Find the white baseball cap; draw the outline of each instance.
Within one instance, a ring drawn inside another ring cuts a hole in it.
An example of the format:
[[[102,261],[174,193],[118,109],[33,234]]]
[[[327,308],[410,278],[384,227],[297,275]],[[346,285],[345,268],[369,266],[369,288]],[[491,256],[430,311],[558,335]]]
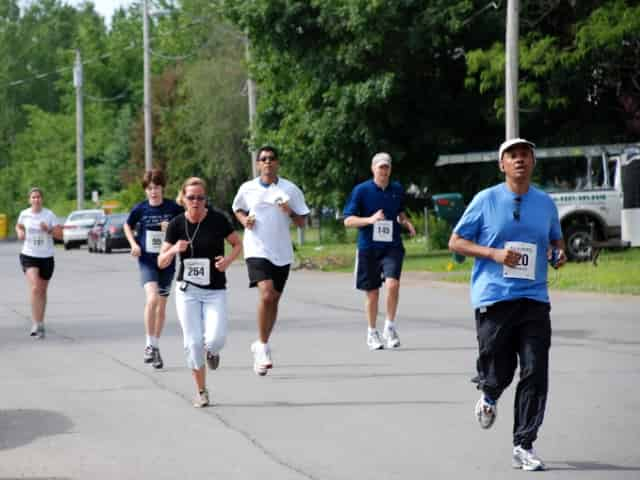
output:
[[[371,165],[374,167],[381,164],[385,164],[391,166],[392,161],[391,157],[388,153],[384,152],[379,152],[381,153],[376,153],[372,158],[372,160]]]
[[[527,145],[531,150],[534,156],[535,161],[535,144],[525,139],[521,138],[513,138],[503,142],[499,147],[499,151],[498,160],[501,161],[503,153],[512,147],[516,145]]]

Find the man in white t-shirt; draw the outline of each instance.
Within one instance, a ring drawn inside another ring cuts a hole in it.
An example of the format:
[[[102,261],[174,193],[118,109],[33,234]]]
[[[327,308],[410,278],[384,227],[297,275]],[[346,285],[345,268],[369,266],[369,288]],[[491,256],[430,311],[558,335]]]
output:
[[[243,241],[244,256],[247,264],[250,287],[258,287],[259,293],[257,316],[259,338],[250,346],[254,356],[254,372],[263,377],[273,365],[268,341],[277,318],[278,306],[294,258],[290,230],[291,221],[298,227],[305,226],[305,218],[309,213],[302,191],[293,183],[277,175],[279,164],[277,152],[274,147],[264,146],[259,150],[256,158],[260,176],[243,184],[238,191],[232,205],[236,217],[245,229]]]
[[[46,305],[48,284],[53,274],[54,268],[54,247],[53,238],[62,239],[62,228],[53,212],[42,207],[43,197],[42,192],[39,188],[35,187],[29,191],[29,200],[31,207],[22,211],[19,216],[15,228],[18,239],[24,242],[20,256],[20,263],[30,286],[30,297],[33,323],[30,335],[43,340],[45,335],[44,322],[44,316]]]

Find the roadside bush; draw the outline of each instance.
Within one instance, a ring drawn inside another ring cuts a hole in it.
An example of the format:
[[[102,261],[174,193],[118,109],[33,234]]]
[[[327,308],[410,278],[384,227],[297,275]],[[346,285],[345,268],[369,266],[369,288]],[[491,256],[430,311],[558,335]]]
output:
[[[416,236],[423,236],[425,230],[424,228],[425,224],[425,220],[424,213],[416,210],[406,209],[405,213],[413,225],[416,231]],[[404,228],[402,232],[407,232]]]
[[[440,250],[448,248],[448,243],[452,230],[452,228],[447,221],[430,214],[428,219],[429,225],[429,237],[427,243],[429,250]]]
[[[329,218],[321,218],[320,221],[319,234],[320,238],[319,239],[320,243],[344,243],[347,239],[346,229],[341,219]]]

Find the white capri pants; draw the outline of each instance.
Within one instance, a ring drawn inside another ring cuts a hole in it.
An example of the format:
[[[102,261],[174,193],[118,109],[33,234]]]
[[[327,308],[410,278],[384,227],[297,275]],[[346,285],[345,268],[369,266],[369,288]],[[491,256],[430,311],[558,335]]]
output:
[[[185,292],[176,288],[176,305],[178,318],[182,328],[185,353],[188,367],[192,369],[199,369],[204,366],[205,356],[205,350],[215,354],[221,351],[225,343],[228,328],[227,311],[227,299],[226,290],[222,289],[213,290],[200,288],[189,284]]]

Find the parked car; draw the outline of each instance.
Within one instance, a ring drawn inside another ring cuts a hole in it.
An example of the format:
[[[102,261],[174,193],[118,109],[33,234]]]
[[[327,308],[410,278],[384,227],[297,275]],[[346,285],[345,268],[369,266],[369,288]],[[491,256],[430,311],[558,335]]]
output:
[[[110,253],[114,249],[118,249],[129,248],[129,244],[124,232],[123,225],[128,217],[128,213],[121,213],[119,214],[115,214],[107,215],[103,224],[102,227],[97,234],[96,249],[97,252]]]
[[[93,226],[88,232],[87,240],[87,244],[89,253],[97,252],[98,242],[98,238],[104,227],[107,215],[104,216],[99,218]]]
[[[99,209],[94,209],[90,210],[77,210],[70,213],[63,226],[63,243],[66,250],[87,243],[88,236],[88,232],[100,218],[104,217],[104,212]]]

